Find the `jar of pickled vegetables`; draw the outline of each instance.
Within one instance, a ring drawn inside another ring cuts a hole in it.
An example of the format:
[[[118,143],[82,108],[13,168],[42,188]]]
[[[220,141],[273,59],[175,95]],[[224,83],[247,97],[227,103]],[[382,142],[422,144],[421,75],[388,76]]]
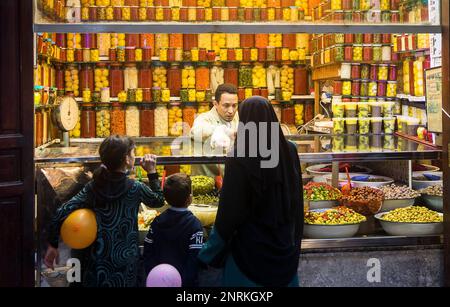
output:
[[[195,88],[196,84],[196,74],[194,68],[190,63],[186,63],[183,68],[182,71],[182,88]]]
[[[96,114],[94,104],[88,103],[86,103],[81,105],[81,137],[84,138],[95,138],[96,136]]]
[[[236,86],[238,86],[238,79],[239,73],[238,69],[234,63],[228,63],[226,67],[224,69],[224,83],[227,83],[232,84]]]
[[[126,131],[125,130],[125,108],[122,104],[118,103],[113,103],[112,106],[110,120],[111,118],[111,134],[124,135],[125,135]]]
[[[109,104],[101,104],[97,106],[96,113],[96,137],[99,138],[104,138],[109,136],[110,134],[110,124],[111,120],[110,115],[110,108]]]
[[[362,53],[363,51],[363,45],[362,45],[357,44],[353,45],[353,61],[362,61],[363,59]]]
[[[369,97],[373,97],[377,96],[377,82],[375,81],[370,81],[368,85],[368,95]]]
[[[210,106],[209,102],[199,102],[198,107],[198,114],[206,113],[207,112],[210,110]]]
[[[266,70],[262,64],[260,63],[255,63],[253,68],[252,71],[252,86],[258,88],[267,86]]]
[[[389,66],[384,64],[380,64],[378,68],[378,80],[385,81],[389,80],[388,79],[388,76]]]
[[[94,71],[92,66],[88,64],[86,64],[81,66],[80,75],[80,88],[84,88],[82,89],[88,88],[92,91],[94,91]]]
[[[163,64],[159,62],[155,62],[154,64],[153,71],[153,87],[167,88],[167,70]]]
[[[282,103],[282,116],[281,114],[282,123],[289,125],[295,125],[295,110],[293,105],[290,101],[286,101]]]
[[[172,136],[181,136],[183,131],[183,124],[182,126],[183,121],[181,105],[179,102],[173,102],[169,104],[168,113],[168,119],[169,135]]]
[[[210,71],[207,65],[207,63],[199,63],[196,69],[196,90],[206,90],[210,88]]]
[[[118,93],[123,90],[124,86],[124,82],[123,71],[120,64],[114,63],[110,65],[110,80],[109,80],[111,96],[113,97],[117,97]]]
[[[151,103],[143,103],[140,108],[140,135],[143,137],[154,137],[155,135],[155,104]]]
[[[239,87],[252,87],[253,85],[253,76],[252,69],[249,63],[242,63],[239,69]]]
[[[126,135],[132,137],[136,137],[140,136],[140,116],[138,106],[135,104],[128,104],[125,111]]]
[[[157,104],[155,110],[154,115],[155,121],[155,129],[154,127],[155,136],[160,137],[167,136],[169,135],[168,130],[168,117],[169,119],[168,113],[167,104]]]
[[[188,135],[188,134],[193,126],[194,121],[197,113],[197,103],[191,102],[184,102],[182,111],[184,127],[183,132],[184,135]]]
[[[168,87],[172,96],[179,96],[180,94],[180,90],[182,86],[182,75],[180,67],[178,63],[171,63],[171,67],[169,69],[167,73],[168,85]]]
[[[295,115],[295,125],[298,126],[303,125],[304,123],[304,106],[303,102],[297,100],[294,105]]]
[[[346,81],[343,81],[342,86],[342,95],[347,96],[351,95],[352,83],[352,82],[348,80],[344,80]]]
[[[386,96],[389,97],[396,97],[397,95],[397,81],[388,81],[387,86],[387,91]]]

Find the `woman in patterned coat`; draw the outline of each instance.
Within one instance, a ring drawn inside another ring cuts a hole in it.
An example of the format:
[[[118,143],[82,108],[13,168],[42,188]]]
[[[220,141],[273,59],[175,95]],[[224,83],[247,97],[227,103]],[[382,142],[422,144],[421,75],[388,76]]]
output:
[[[141,162],[142,167],[148,172],[149,186],[142,183],[128,178],[129,171],[133,168],[135,159],[134,152],[135,146],[133,141],[127,137],[111,136],[104,140],[99,149],[102,166],[94,172],[93,180],[86,185],[79,193],[57,210],[50,226],[48,246],[44,261],[47,267],[53,268],[54,261],[58,256],[58,245],[60,229],[62,224],[69,214],[78,209],[85,208],[92,209],[95,213],[97,221],[97,237],[93,244],[82,251],[81,268],[82,286],[101,287],[130,287],[137,286],[139,253],[138,244],[138,212],[141,202],[150,207],[154,208],[163,206],[164,200],[156,171],[156,156],[147,154]]]

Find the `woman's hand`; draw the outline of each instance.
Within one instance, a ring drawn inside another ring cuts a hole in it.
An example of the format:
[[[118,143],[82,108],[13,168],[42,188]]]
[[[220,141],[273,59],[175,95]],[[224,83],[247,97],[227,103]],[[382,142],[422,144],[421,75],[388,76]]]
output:
[[[54,263],[58,264],[59,260],[59,254],[58,249],[55,248],[51,246],[48,246],[44,260],[45,265],[49,268],[54,269]]]
[[[156,163],[157,155],[147,154],[141,159],[140,163],[144,170],[149,174],[156,173]]]

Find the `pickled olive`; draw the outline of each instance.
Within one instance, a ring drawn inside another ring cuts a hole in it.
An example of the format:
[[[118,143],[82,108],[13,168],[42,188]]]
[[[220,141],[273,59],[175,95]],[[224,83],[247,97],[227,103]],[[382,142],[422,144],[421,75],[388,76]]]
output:
[[[381,219],[386,221],[404,223],[438,223],[443,222],[443,216],[436,212],[429,209],[425,207],[417,206],[411,206],[403,208],[398,208],[387,213],[382,215]]]

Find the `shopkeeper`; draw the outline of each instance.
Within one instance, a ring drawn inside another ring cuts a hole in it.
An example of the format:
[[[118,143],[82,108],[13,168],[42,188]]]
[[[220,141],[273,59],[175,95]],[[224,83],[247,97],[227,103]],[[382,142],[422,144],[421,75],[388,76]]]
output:
[[[239,121],[237,112],[238,106],[238,101],[237,88],[231,84],[220,84],[216,90],[215,95],[214,107],[209,111],[199,115],[195,120],[191,132],[191,136],[195,142],[203,142],[203,152],[207,151],[217,153],[223,150],[225,152],[233,144]],[[220,174],[223,175],[223,169],[219,171],[219,165],[200,165],[192,168],[192,174],[197,175],[216,176]]]

